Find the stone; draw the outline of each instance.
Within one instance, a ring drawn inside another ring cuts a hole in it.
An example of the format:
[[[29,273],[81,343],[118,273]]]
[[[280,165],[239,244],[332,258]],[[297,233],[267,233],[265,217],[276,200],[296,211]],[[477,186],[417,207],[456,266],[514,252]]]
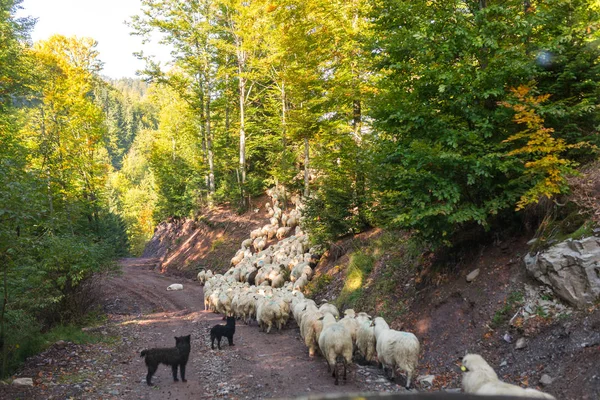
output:
[[[519,338],[516,343],[515,346],[516,349],[524,349],[527,345],[526,339],[524,338]]]
[[[547,386],[551,384],[554,380],[553,378],[546,374],[543,374],[539,381],[539,383],[543,386]]]
[[[12,383],[13,385],[24,386],[33,386],[33,379],[31,378],[15,378]]]
[[[422,375],[417,377],[417,381],[422,383],[422,384],[430,387],[433,386],[433,383],[435,379],[435,375]]]
[[[500,367],[504,367],[508,365],[508,362],[505,360],[503,360],[500,365]]]
[[[505,333],[505,335],[503,335],[503,339],[508,343],[511,343],[513,338],[512,337],[509,333]]]
[[[480,269],[478,268],[472,271],[472,272],[468,274],[466,278],[467,282],[471,282],[477,278],[480,272]]]
[[[574,306],[580,308],[584,308],[594,304],[600,297],[600,237],[589,237],[579,240],[568,239],[534,255],[529,254],[525,256],[524,261],[527,272],[536,279],[552,288],[553,292],[558,296]]]
[[[55,343],[55,347],[58,349],[64,349],[66,345],[66,342],[63,340],[59,340]]]

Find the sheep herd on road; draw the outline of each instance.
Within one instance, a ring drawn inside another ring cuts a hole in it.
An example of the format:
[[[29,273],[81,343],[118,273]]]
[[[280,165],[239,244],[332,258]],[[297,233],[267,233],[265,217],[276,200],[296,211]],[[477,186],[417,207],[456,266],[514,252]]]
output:
[[[393,380],[400,370],[406,374],[405,387],[409,388],[416,372],[420,350],[420,342],[413,333],[393,330],[382,317],[373,318],[367,313],[346,309],[341,316],[336,306],[326,302],[319,305],[312,299],[305,298],[303,291],[311,278],[318,259],[318,250],[310,247],[308,237],[299,226],[302,204],[299,196],[287,196],[284,190],[270,189],[266,192],[273,202],[265,204],[270,223],[252,231],[249,238],[243,241],[240,248],[232,259],[230,268],[225,274],[213,274],[209,269],[198,272],[198,281],[204,285],[204,297],[205,309],[228,316],[233,316],[247,324],[256,321],[260,330],[269,333],[276,328],[279,332],[293,317],[299,328],[301,336],[312,358],[319,351],[325,358],[337,386],[340,376],[339,369],[343,370],[342,378],[346,379],[348,366],[356,355],[369,363],[377,361]],[[509,392],[525,397],[554,398],[549,395],[530,389],[521,393]],[[512,386],[499,381],[496,387],[489,383],[483,387],[489,392],[497,388],[496,394],[503,394],[502,389]],[[283,198],[288,198],[295,207],[290,212],[285,211]],[[464,387],[465,392],[477,393],[480,388],[475,385]]]

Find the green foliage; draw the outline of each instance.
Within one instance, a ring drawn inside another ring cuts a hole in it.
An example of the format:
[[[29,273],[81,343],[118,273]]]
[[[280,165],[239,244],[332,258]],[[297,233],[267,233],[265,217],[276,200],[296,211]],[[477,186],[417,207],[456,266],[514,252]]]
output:
[[[109,208],[106,184],[110,167],[104,139],[104,114],[94,103],[94,88],[99,80],[97,75],[99,64],[94,40],[54,36],[31,47],[25,42],[29,20],[16,20],[13,16],[19,1],[0,1],[0,157],[0,317],[0,376],[6,376],[26,357],[39,350],[44,342],[40,332],[61,323],[82,321],[87,311],[97,306],[95,277],[113,269],[113,258],[127,254],[127,242],[123,223]]]
[[[515,206],[521,196],[536,186],[523,164],[504,140],[519,129],[509,112],[497,104],[511,96],[507,88],[534,80],[541,82],[540,91],[551,95],[558,107],[549,111],[546,123],[556,136],[567,143],[577,143],[595,136],[598,114],[591,111],[598,105],[598,80],[590,77],[598,70],[598,45],[589,45],[598,38],[597,23],[598,11],[590,1],[570,2],[566,12],[560,1],[544,2],[523,10],[523,1],[510,1],[498,4],[456,1],[437,3],[422,1],[379,2],[374,14],[377,33],[374,43],[382,77],[379,85],[380,95],[375,98],[372,107],[378,134],[373,137],[376,159],[373,177],[375,222],[391,226],[410,228],[437,245],[451,243],[450,237],[468,225],[478,224],[485,228],[500,213]],[[576,98],[567,93],[569,84],[576,85],[580,97]],[[562,51],[567,49],[573,58],[563,57]],[[569,157],[582,156],[581,152],[572,151]],[[587,85],[578,80],[588,76]]]
[[[358,233],[366,226],[357,210],[358,205],[355,192],[348,190],[348,182],[343,175],[332,174],[319,180],[317,187],[310,198],[306,202],[303,211],[302,227],[309,233],[311,240],[314,244],[328,244],[340,237],[352,233]]]

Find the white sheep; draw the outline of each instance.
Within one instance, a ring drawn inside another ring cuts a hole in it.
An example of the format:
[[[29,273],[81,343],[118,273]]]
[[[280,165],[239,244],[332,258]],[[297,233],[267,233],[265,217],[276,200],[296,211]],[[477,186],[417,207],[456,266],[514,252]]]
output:
[[[420,343],[414,334],[390,329],[388,325],[383,318],[377,317],[373,322],[376,341],[376,346],[377,356],[385,372],[386,368],[391,369],[391,378],[394,379],[397,370],[404,370],[406,373],[406,388],[408,389],[417,366],[420,349]]]
[[[302,274],[300,278],[294,282],[293,290],[297,290],[300,291],[304,289],[308,283],[308,277],[304,274]]]
[[[253,240],[259,237],[263,236],[262,228],[258,228],[250,232],[250,238]]]
[[[226,316],[232,316],[232,300],[233,294],[231,289],[227,289],[229,290],[224,290],[219,293],[218,297],[218,301],[216,307],[216,311]]]
[[[278,228],[278,226],[276,225],[272,225],[274,226],[271,226],[267,233],[267,238],[268,240],[272,240],[275,236],[276,237],[277,232]]]
[[[327,302],[325,302],[319,307],[319,311],[326,313],[330,313],[332,315],[337,319],[338,319],[340,315],[338,310],[336,306]]]
[[[291,228],[287,227],[281,227],[277,229],[276,236],[278,240],[281,240],[287,236],[291,230]]]
[[[473,393],[479,395],[513,396],[518,397],[556,399],[552,395],[533,389],[527,388],[523,388],[519,386],[506,383],[499,380],[496,373],[486,361],[479,354],[467,354],[462,361],[463,365],[461,369],[464,371],[462,383],[463,389],[465,393]]]
[[[260,329],[268,334],[271,330],[274,324],[277,324],[279,329],[281,329],[280,321],[283,318],[280,304],[275,300],[264,298],[259,301],[256,310],[256,316]]]
[[[232,259],[231,258],[230,264],[231,266],[235,266],[237,265],[244,259],[245,255],[245,248],[243,249],[238,250]]]
[[[258,237],[260,238],[256,238],[253,242],[253,245],[257,252],[259,252],[263,250],[266,246],[266,238],[264,237]]]
[[[353,344],[350,332],[345,328],[343,324],[336,323],[334,316],[328,313],[323,318],[323,327],[318,340],[319,347],[328,364],[329,370],[335,378],[335,385],[339,385],[339,375],[337,369],[338,360],[342,362],[344,367],[343,379],[346,380],[347,368],[352,361]]]
[[[299,327],[301,326],[303,317],[305,313],[314,311],[315,312],[319,310],[315,303],[312,299],[303,299],[295,302],[292,308],[292,312],[295,320]]]
[[[248,248],[252,245],[253,240],[252,238],[248,238],[242,242],[241,247],[242,250],[246,250]]]
[[[318,340],[320,335],[323,328],[323,320],[324,314],[318,311],[313,310],[303,314],[302,319],[302,323],[300,327],[301,331],[301,335],[304,339],[305,344],[308,349],[310,358],[314,356],[319,346]]]
[[[183,290],[183,285],[181,284],[171,284],[171,285],[167,287],[167,291],[174,291]]]
[[[309,279],[312,275],[313,271],[310,267],[308,263],[304,262],[301,262],[294,266],[290,275],[290,277],[291,281],[295,281],[303,275],[301,274],[306,274]],[[288,266],[292,264],[294,262],[289,262]]]
[[[297,226],[298,222],[297,218],[293,217],[294,216],[290,216],[287,218],[286,225],[287,227],[294,228]]]
[[[356,349],[357,336],[357,332],[359,327],[359,322],[356,318],[356,315],[354,309],[348,309],[344,311],[344,318],[340,319],[339,322],[341,324],[350,332],[352,340],[353,345],[353,349]]]
[[[205,270],[201,270],[197,275],[197,279],[200,284],[204,284],[206,277],[206,272]]]
[[[371,320],[367,320],[359,323],[359,325],[356,336],[356,346],[359,354],[363,357],[366,362],[372,362],[375,360],[376,346],[376,342],[375,337],[374,328],[371,324]]]

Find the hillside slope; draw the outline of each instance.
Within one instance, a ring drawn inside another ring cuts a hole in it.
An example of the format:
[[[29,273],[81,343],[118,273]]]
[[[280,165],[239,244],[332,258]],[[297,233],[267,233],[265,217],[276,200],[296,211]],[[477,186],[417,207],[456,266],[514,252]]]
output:
[[[203,217],[197,220],[187,219],[173,219],[160,223],[155,230],[154,236],[145,247],[142,257],[149,258],[159,258],[159,271],[194,278],[200,269],[205,268],[218,272],[223,272],[227,270],[231,259],[239,248],[241,241],[248,237],[250,231],[262,225],[267,218],[264,206],[267,197],[262,197],[254,200],[253,208],[241,216],[225,206],[216,207],[204,213]]]
[[[435,390],[460,387],[462,374],[459,367],[460,359],[467,353],[481,353],[505,381],[530,387],[537,387],[562,399],[600,399],[600,309],[598,305],[586,310],[576,311],[554,298],[551,293],[526,275],[521,257],[528,251],[527,237],[516,237],[484,245],[477,245],[452,256],[440,257],[415,247],[407,234],[374,230],[337,242],[326,254],[317,268],[311,287],[311,297],[336,301],[339,308],[350,307],[384,317],[392,328],[414,332],[423,344],[418,375],[436,375],[432,386],[421,384],[420,389]],[[469,283],[465,277],[477,268],[478,276]],[[542,383],[544,374],[552,378],[552,383]]]

